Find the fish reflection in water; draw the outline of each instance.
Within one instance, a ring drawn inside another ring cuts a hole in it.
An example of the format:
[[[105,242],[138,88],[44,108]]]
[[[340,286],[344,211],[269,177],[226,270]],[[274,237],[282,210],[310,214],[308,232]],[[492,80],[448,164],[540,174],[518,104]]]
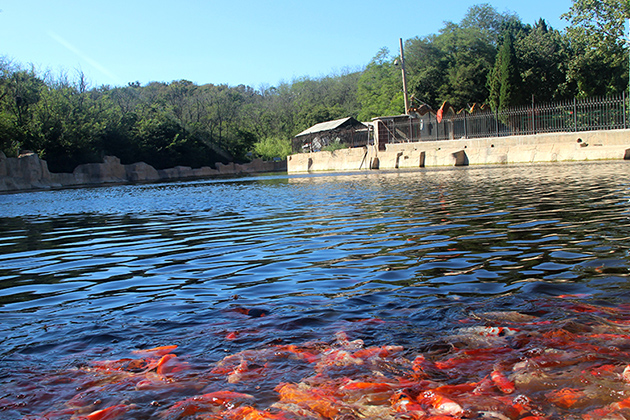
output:
[[[62,371],[33,375],[32,380],[45,384],[48,391],[31,400],[32,408],[50,406],[23,419],[170,419],[499,419],[504,420],[625,418],[630,415],[630,305],[604,306],[581,302],[572,295],[537,301],[535,312],[507,311],[473,311],[458,320],[451,333],[430,351],[422,352],[399,345],[366,345],[363,339],[354,337],[364,329],[384,326],[388,323],[380,319],[362,319],[340,324],[330,339],[259,346],[230,354],[215,363],[179,355],[176,344],[129,351],[127,357],[114,360],[89,360],[81,366]],[[0,409],[9,410],[20,402],[4,398],[0,403]],[[248,311],[236,307],[235,313],[246,315]]]

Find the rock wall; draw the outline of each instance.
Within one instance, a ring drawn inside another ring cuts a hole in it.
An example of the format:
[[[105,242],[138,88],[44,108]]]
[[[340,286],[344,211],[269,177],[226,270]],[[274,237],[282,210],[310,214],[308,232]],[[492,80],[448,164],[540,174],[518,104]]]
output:
[[[113,156],[105,156],[103,163],[95,163],[80,165],[71,173],[51,173],[48,169],[47,161],[42,160],[34,153],[24,153],[16,158],[8,158],[0,151],[0,192],[96,185],[117,183],[140,182],[148,182],[166,180],[191,179],[225,175],[233,175],[270,172],[283,172],[287,170],[286,161],[265,162],[257,159],[247,164],[216,164],[217,168],[203,167],[194,169],[190,167],[182,166],[162,170],[158,170],[143,162],[126,165],[121,164],[120,159]]]

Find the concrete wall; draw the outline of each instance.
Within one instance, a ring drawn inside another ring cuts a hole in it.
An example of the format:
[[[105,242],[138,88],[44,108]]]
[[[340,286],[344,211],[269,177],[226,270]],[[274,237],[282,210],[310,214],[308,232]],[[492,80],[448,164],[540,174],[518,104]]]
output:
[[[287,161],[287,170],[290,172],[308,172],[331,171],[339,171],[363,169],[367,169],[374,155],[374,149],[371,147],[363,147],[343,149],[332,151],[325,151],[310,153],[302,153],[288,156]]]
[[[373,146],[354,149],[346,149],[333,152],[323,152],[293,155],[288,157],[288,173],[305,172],[374,169],[388,169],[430,167],[547,162],[630,159],[630,130],[608,130],[573,133],[560,133],[494,138],[450,140],[392,144],[386,144],[386,151],[379,151]]]

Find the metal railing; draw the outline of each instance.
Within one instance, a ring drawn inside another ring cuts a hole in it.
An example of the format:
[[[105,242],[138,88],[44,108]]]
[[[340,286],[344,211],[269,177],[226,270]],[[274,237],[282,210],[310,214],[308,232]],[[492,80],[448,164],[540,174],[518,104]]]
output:
[[[297,137],[292,140],[292,153],[311,152],[316,152],[333,147],[358,147],[367,145],[369,141],[369,132],[367,128],[358,130],[354,128],[320,132]]]
[[[618,95],[573,100],[549,104],[538,104],[533,99],[531,105],[511,108],[497,112],[488,110],[474,113],[463,111],[456,113],[451,112],[445,115],[441,122],[437,122],[436,114],[430,113],[418,118],[410,118],[406,121],[388,121],[386,125],[390,143],[453,139],[494,137],[559,132],[573,132],[630,128],[628,97],[625,92]]]

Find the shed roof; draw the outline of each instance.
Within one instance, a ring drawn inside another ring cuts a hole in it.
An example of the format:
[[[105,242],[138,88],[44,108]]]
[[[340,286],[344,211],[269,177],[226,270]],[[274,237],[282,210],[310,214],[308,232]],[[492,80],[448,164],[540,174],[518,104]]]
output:
[[[346,118],[330,121],[319,123],[311,127],[296,135],[295,137],[298,137],[306,135],[311,134],[338,129],[345,126],[362,126],[363,129],[367,129],[367,126],[352,117],[348,117]]]

